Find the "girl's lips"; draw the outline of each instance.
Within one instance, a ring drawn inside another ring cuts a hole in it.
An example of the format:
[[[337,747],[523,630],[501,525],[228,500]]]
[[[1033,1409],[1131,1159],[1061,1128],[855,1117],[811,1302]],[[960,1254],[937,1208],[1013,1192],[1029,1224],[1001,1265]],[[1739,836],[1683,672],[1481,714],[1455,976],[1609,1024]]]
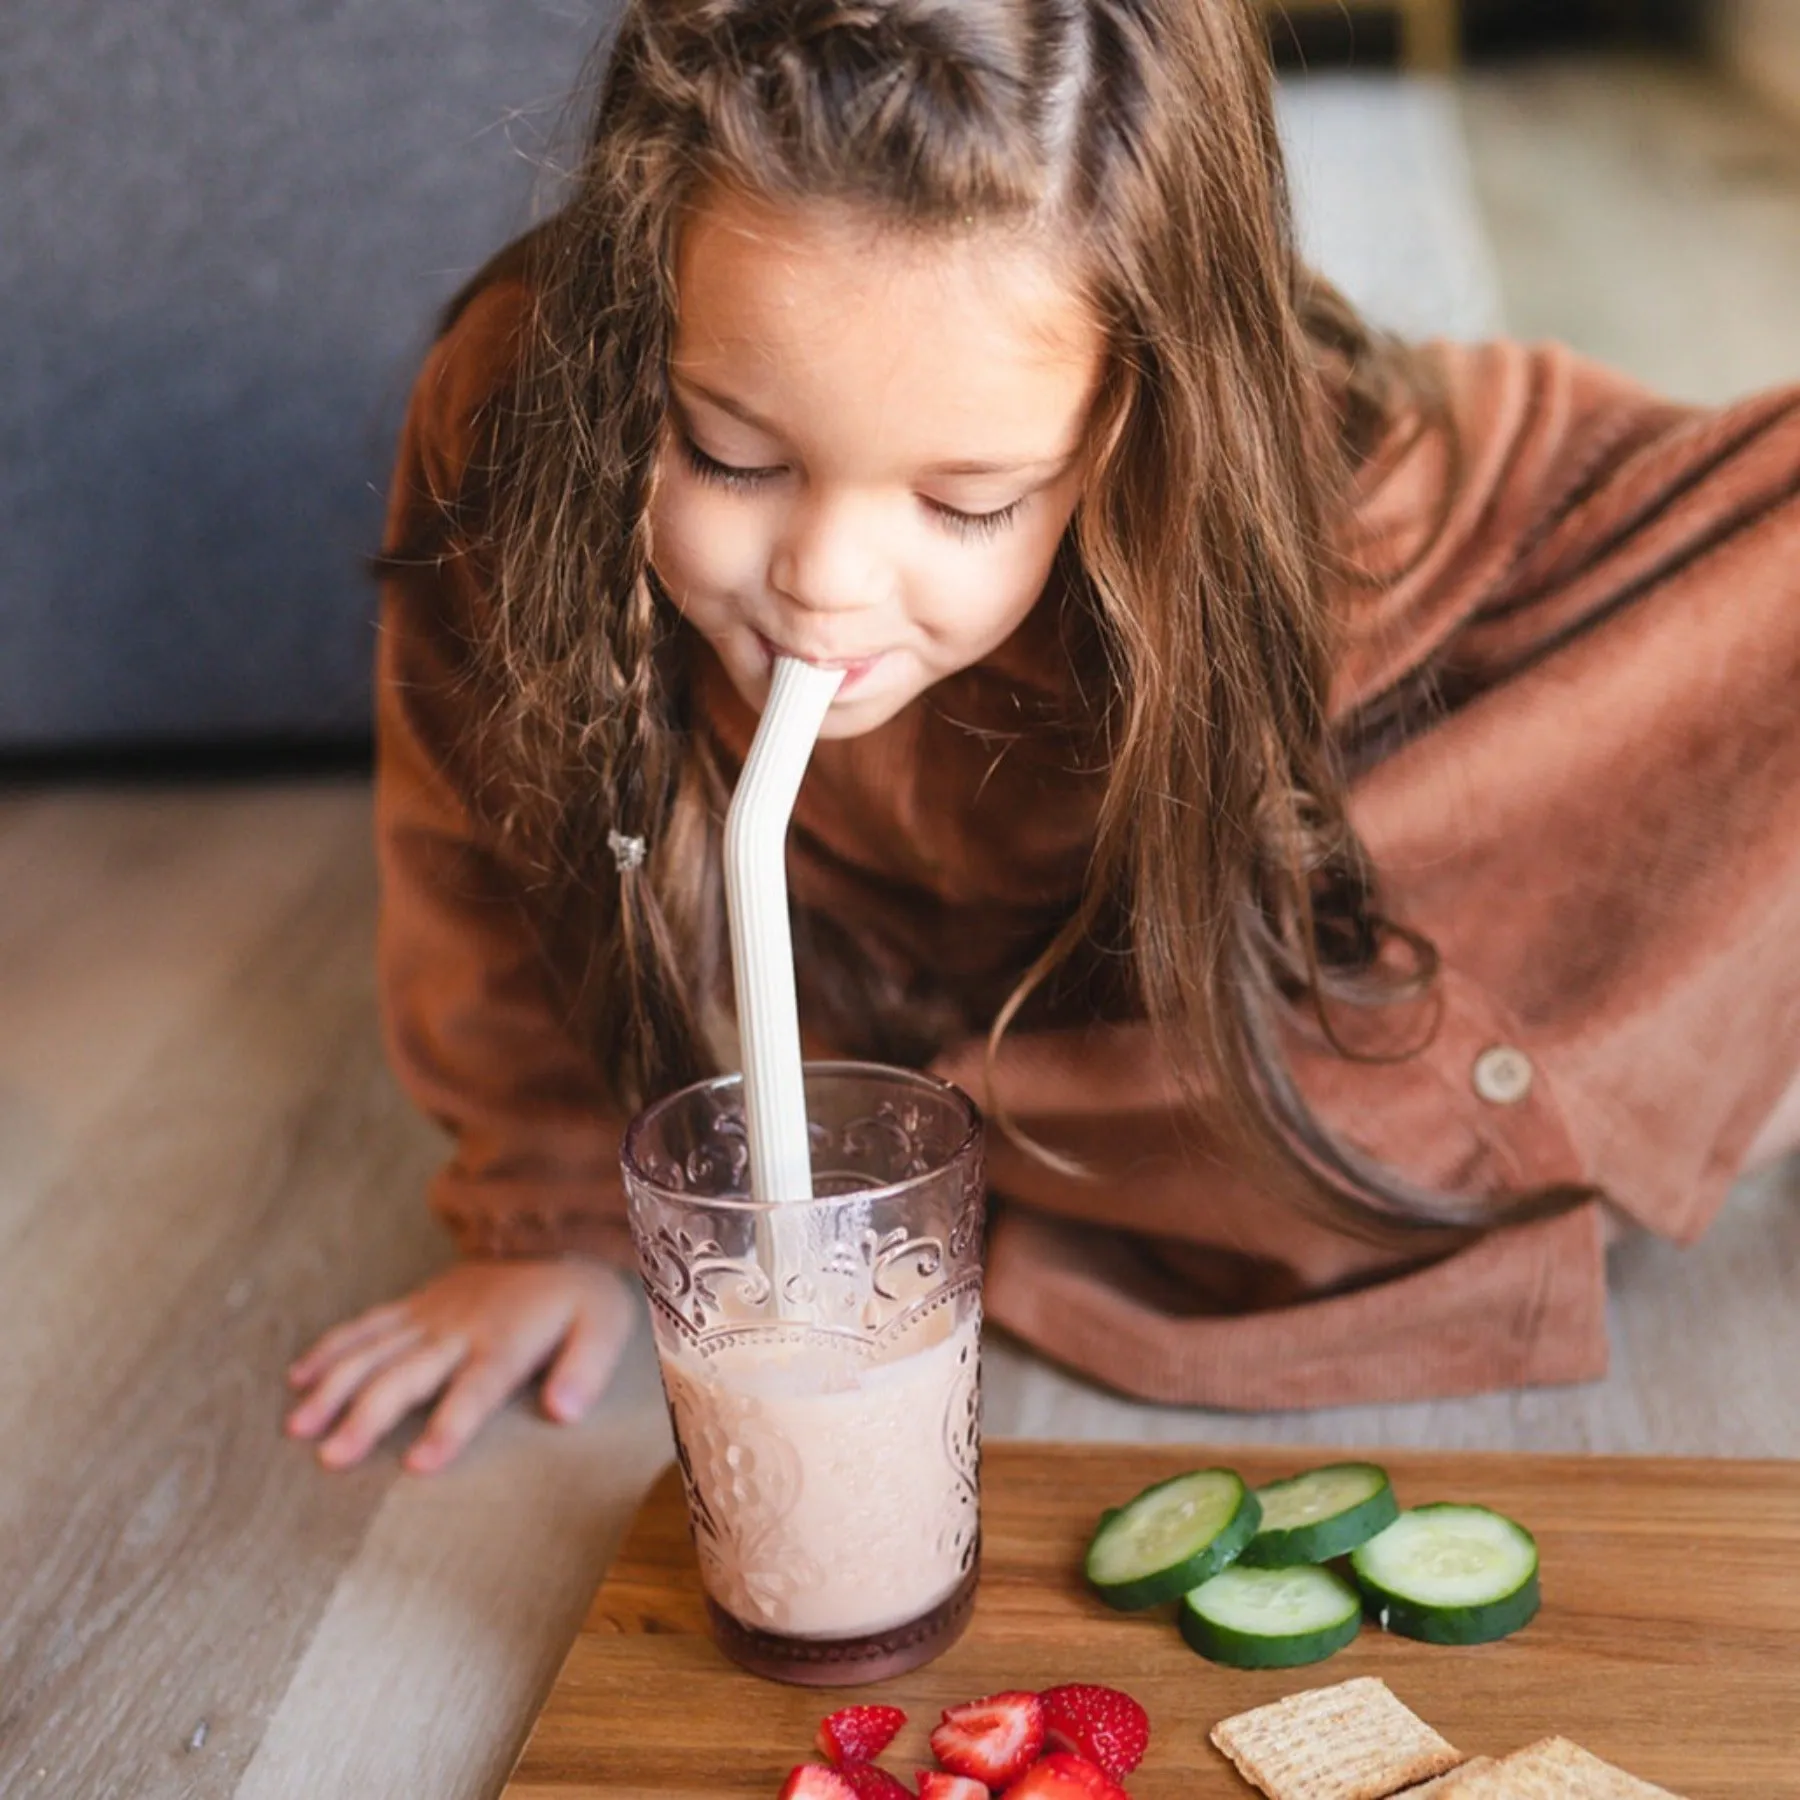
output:
[[[772,666],[778,656],[789,656],[812,664],[823,669],[842,670],[843,679],[838,691],[840,697],[868,674],[883,657],[881,652],[855,660],[833,661],[803,656],[783,648],[759,632],[756,637]]]

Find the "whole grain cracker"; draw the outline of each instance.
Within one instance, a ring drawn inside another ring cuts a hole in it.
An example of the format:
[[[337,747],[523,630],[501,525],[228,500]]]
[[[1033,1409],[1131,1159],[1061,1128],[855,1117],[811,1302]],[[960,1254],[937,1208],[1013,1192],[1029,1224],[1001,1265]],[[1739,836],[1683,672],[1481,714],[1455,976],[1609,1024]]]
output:
[[[1211,1733],[1212,1740],[1248,1780],[1274,1800],[1384,1800],[1402,1788],[1448,1770],[1462,1760],[1457,1750],[1400,1702],[1379,1678],[1361,1677],[1329,1687],[1309,1690],[1222,1721]]]
[[[1458,1770],[1440,1790],[1435,1800],[1680,1800],[1670,1792],[1633,1776],[1566,1739],[1551,1736],[1527,1746],[1483,1770]]]

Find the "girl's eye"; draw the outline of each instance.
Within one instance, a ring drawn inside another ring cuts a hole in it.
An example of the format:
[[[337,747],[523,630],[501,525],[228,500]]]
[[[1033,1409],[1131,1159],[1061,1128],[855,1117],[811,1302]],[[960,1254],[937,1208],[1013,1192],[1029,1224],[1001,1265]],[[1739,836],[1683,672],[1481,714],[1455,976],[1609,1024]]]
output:
[[[996,510],[984,513],[970,513],[951,508],[938,501],[926,501],[927,506],[943,525],[955,535],[964,539],[989,538],[999,533],[1011,523],[1024,505],[1024,500],[1020,499]]]
[[[743,491],[757,487],[781,473],[780,468],[743,468],[721,462],[707,454],[684,433],[679,433],[678,442],[684,458],[695,475],[705,481],[736,491]]]
[[[733,491],[750,491],[780,476],[784,471],[780,466],[748,468],[727,464],[707,454],[685,433],[676,434],[683,458],[697,478]],[[993,537],[1010,524],[1024,505],[1023,498],[991,512],[969,513],[929,499],[924,502],[934,517],[955,536],[967,540]]]

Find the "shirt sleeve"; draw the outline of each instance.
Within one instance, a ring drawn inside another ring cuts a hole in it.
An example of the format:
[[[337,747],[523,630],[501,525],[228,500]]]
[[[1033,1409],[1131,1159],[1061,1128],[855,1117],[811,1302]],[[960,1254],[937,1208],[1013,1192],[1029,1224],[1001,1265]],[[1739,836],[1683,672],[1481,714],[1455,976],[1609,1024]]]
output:
[[[1442,1065],[1509,1134],[1542,1095],[1556,1098],[1582,1175],[1642,1226],[1685,1243],[1700,1234],[1721,1206],[1755,1135],[1800,1065],[1800,708],[1800,387],[1773,388],[1718,407],[1677,404],[1560,347],[1500,344],[1447,352],[1445,367],[1463,452],[1449,528],[1407,578],[1364,602],[1343,685],[1378,728],[1353,755],[1352,813],[1393,910],[1434,942],[1446,968],[1499,1009],[1484,1057],[1505,1049],[1532,1084],[1525,1102],[1485,1093],[1477,1064]],[[1398,519],[1430,517],[1417,467],[1398,472],[1375,507]]]
[[[481,405],[507,363],[525,294],[515,283],[480,293],[430,353],[411,397],[389,501],[377,660],[375,817],[380,888],[378,975],[384,1039],[396,1076],[415,1103],[450,1133],[454,1149],[428,1188],[428,1200],[465,1255],[517,1257],[586,1252],[628,1268],[633,1261],[617,1164],[623,1121],[610,1105],[599,1070],[566,1021],[526,903],[525,880],[471,806],[469,642],[484,597],[478,561],[458,539],[454,501]]]

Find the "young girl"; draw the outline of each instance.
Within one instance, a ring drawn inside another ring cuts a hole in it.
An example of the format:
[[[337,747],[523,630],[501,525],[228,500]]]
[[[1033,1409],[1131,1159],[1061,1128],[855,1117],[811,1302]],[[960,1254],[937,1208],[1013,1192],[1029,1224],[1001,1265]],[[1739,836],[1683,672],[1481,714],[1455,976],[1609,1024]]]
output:
[[[929,1066],[969,1088],[992,1121],[988,1317],[1073,1369],[1143,1397],[1237,1407],[1316,1405],[1594,1378],[1604,1366],[1604,1241],[1616,1221],[1692,1238],[1741,1169],[1800,1138],[1800,393],[1705,413],[1665,403],[1552,347],[1407,348],[1378,338],[1293,255],[1258,10],[1249,0],[647,0],[626,10],[570,200],[459,296],[415,390],[392,493],[378,682],[382,985],[393,1062],[456,1146],[432,1193],[466,1260],[413,1295],[337,1327],[294,1366],[292,1429],[341,1467],[434,1399],[407,1466],[439,1468],[534,1374],[551,1417],[575,1419],[603,1390],[633,1319],[616,1151],[633,1108],[734,1058],[718,864],[721,816],[779,651],[847,669],[797,809],[790,862],[808,1049]]]

